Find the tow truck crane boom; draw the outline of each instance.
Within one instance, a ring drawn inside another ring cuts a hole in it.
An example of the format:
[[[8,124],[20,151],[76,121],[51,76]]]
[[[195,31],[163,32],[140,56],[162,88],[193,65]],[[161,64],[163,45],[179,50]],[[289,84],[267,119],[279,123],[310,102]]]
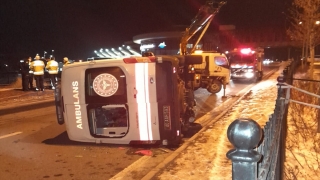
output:
[[[225,4],[226,4],[226,1],[217,2],[210,0],[208,0],[205,5],[201,6],[197,14],[193,20],[189,28],[186,28],[186,29],[182,36],[180,43],[180,54],[182,55],[186,55],[187,53],[187,44],[190,39],[198,32],[202,29],[204,29],[203,30],[197,41],[194,46],[190,53],[190,54],[194,52],[196,46],[199,42],[203,36],[210,24],[214,17],[219,11],[221,7]]]

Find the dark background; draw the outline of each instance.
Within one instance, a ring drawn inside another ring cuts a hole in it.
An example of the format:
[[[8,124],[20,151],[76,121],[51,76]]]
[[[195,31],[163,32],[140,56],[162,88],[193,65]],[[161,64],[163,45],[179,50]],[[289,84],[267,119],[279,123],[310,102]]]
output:
[[[93,51],[102,48],[120,47],[124,41],[132,41],[132,37],[140,34],[165,30],[177,25],[190,25],[191,20],[196,14],[201,5],[205,4],[206,0],[0,0],[0,63],[4,62],[9,63],[29,56],[34,57],[38,52],[42,57],[45,50],[48,57],[54,49],[54,55],[60,62],[65,55],[71,59],[84,59],[94,56]],[[240,27],[283,26],[285,20],[285,16],[282,12],[286,12],[291,0],[228,0],[226,5],[222,7],[220,13],[215,17],[214,21],[210,27],[209,31],[220,25],[233,24]]]

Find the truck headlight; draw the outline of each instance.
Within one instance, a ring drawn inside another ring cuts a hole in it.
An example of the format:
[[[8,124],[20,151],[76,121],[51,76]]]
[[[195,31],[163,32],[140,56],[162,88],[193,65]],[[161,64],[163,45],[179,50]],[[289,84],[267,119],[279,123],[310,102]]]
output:
[[[246,78],[250,78],[254,77],[254,73],[252,72],[246,72],[245,75]]]

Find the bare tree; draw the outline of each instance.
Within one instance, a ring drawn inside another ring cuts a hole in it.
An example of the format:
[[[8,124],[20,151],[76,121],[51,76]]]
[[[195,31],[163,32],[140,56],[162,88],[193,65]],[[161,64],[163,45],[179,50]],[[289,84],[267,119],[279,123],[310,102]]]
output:
[[[314,63],[315,47],[320,44],[320,0],[293,0],[292,6],[289,11],[289,16],[291,25],[287,33],[294,40],[301,42],[303,50],[301,51],[303,52],[302,56],[307,58],[309,53],[311,59],[310,68],[310,73],[313,74],[314,67]]]

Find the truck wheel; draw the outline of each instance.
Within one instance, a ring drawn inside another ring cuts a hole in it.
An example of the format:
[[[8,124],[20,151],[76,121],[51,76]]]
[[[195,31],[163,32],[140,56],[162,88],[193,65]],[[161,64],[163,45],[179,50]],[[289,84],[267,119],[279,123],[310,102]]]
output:
[[[214,94],[215,93],[221,92],[219,91],[222,89],[222,85],[221,81],[217,80],[215,80],[210,84],[209,85],[207,88],[207,91]]]
[[[258,74],[256,74],[251,80],[252,83],[257,83],[259,81],[258,76]]]
[[[263,76],[263,72],[259,72],[259,79],[257,80],[261,81]]]

